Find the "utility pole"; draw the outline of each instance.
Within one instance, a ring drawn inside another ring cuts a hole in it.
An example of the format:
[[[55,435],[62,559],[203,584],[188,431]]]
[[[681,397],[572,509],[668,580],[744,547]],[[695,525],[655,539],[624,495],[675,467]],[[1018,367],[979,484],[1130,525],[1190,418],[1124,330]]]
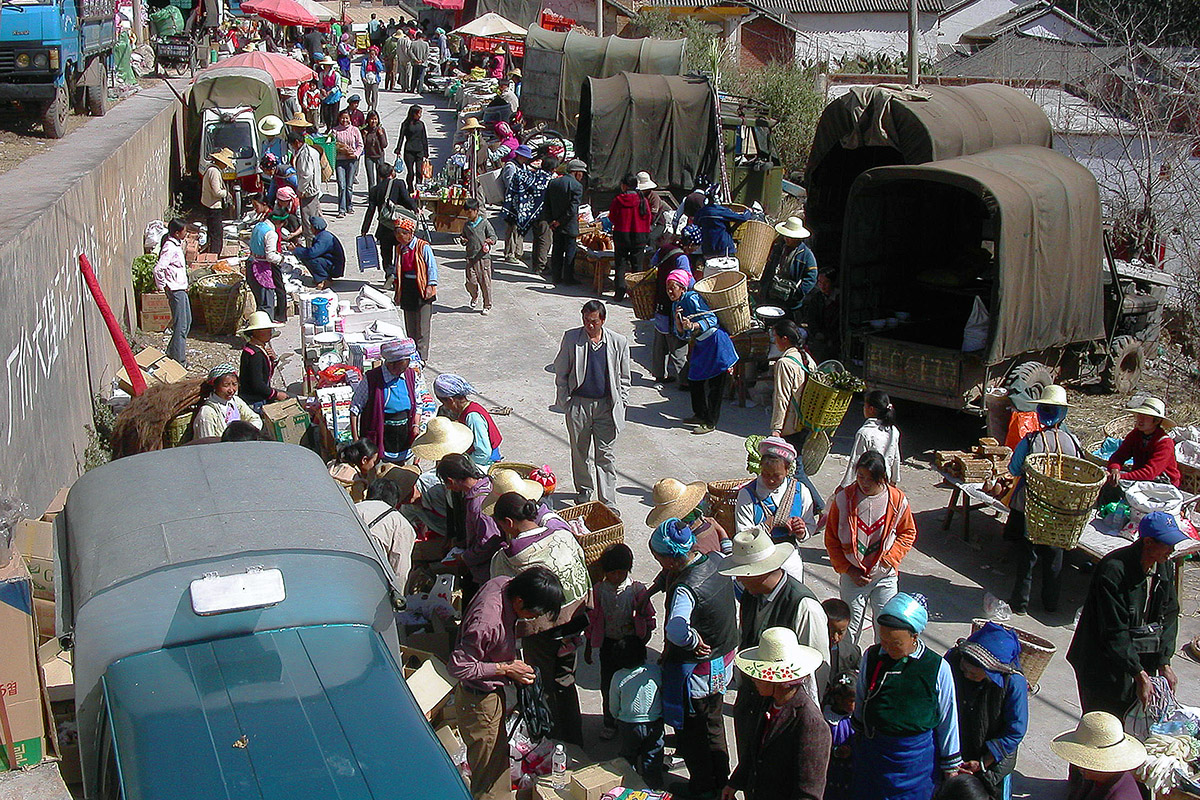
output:
[[[918,40],[919,34],[918,0],[909,0],[908,29],[908,83],[915,88],[919,82]]]
[[[596,22],[596,33],[597,37],[603,37],[603,4],[604,0],[595,0]]]

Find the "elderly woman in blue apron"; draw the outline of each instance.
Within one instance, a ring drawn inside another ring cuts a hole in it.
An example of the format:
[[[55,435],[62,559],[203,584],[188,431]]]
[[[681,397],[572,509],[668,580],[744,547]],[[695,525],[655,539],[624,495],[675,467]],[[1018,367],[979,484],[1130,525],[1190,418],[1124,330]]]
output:
[[[954,681],[949,664],[924,644],[920,637],[929,619],[922,598],[899,592],[883,608],[879,618],[880,642],[867,649],[858,677],[854,723],[858,735],[855,742],[854,793],[855,800],[930,800],[939,777],[955,774],[962,764],[959,742],[959,724]]]
[[[694,290],[688,289],[693,276],[684,270],[675,269],[667,276],[667,293],[672,303],[675,330],[678,338],[690,340],[692,348],[688,371],[688,379],[692,399],[693,417],[686,421],[695,425],[692,434],[706,434],[714,431],[719,421],[724,392],[730,371],[739,359],[729,334],[719,326],[717,318],[703,298]]]

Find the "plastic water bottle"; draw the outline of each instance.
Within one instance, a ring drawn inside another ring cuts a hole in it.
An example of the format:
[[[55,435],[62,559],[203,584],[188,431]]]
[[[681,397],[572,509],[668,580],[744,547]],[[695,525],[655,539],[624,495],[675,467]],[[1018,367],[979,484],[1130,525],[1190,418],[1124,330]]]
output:
[[[552,770],[551,785],[555,788],[564,788],[566,785],[566,755],[564,746],[560,743],[555,746],[552,758]]]

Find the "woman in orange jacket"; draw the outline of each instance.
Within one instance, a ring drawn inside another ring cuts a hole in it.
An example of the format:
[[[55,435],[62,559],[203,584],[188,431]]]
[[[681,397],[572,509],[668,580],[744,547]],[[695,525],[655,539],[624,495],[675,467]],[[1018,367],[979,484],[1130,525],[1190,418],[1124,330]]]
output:
[[[825,544],[835,571],[839,574],[840,596],[851,607],[851,619],[847,634],[855,643],[865,623],[866,607],[869,601],[876,621],[883,606],[898,593],[898,571],[900,563],[916,541],[917,532],[910,507],[904,492],[888,483],[886,462],[880,453],[869,449],[856,462],[856,478],[854,482],[837,490],[829,505],[825,526]]]

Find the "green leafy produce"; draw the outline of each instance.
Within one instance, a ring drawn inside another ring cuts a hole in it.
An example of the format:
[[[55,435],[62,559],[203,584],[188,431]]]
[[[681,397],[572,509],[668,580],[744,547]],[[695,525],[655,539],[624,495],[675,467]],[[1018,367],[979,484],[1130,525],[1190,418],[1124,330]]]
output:
[[[132,265],[132,277],[134,292],[139,294],[156,292],[156,288],[153,271],[158,258],[152,254],[143,254],[134,259]]]
[[[865,390],[866,384],[859,378],[846,370],[837,372],[822,372],[814,373],[812,377],[822,384],[844,391],[855,393]]]

